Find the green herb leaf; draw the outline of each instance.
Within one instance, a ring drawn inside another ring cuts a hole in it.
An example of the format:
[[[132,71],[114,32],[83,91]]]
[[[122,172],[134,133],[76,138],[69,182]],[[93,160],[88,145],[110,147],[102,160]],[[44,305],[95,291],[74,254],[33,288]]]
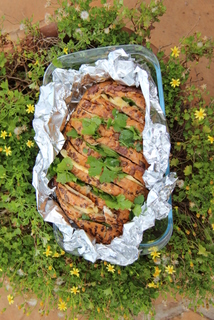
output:
[[[83,148],[83,153],[86,154],[88,153],[88,149],[87,148]]]
[[[102,161],[103,160],[99,160],[92,156],[89,156],[86,163],[90,165],[89,172],[89,176],[96,176],[101,174],[102,170],[102,169],[104,165]]]
[[[68,171],[72,170],[73,166],[73,164],[71,158],[67,157],[63,159],[57,166],[57,172]]]
[[[102,121],[99,117],[95,117],[91,118],[92,119],[86,118],[82,119],[82,126],[83,124],[82,134],[89,135],[94,135],[96,134],[96,130],[97,130]]]
[[[64,184],[68,182],[72,182],[70,181],[76,182],[77,180],[77,178],[73,173],[65,171],[64,172],[60,172],[57,174],[57,178],[56,181],[60,183]]]
[[[133,212],[135,216],[139,216],[141,213],[141,205],[140,204],[136,204],[132,210],[132,212]]]
[[[123,97],[121,98],[131,106],[136,106],[136,103],[132,100],[126,97]]]
[[[76,130],[73,128],[73,129],[65,134],[69,137],[75,138],[79,137],[79,136]]]
[[[145,200],[143,195],[141,195],[137,196],[134,200],[134,204],[136,204],[143,205],[143,204]]]
[[[109,183],[114,181],[117,177],[117,172],[112,171],[110,170],[106,167],[104,167],[102,175],[101,175],[99,180],[100,180],[101,183]]]

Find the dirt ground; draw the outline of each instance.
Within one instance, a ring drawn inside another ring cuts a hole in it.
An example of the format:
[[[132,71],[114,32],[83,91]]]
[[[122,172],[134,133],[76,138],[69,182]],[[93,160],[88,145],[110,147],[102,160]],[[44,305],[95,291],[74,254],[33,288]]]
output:
[[[182,37],[193,34],[195,32],[201,32],[202,36],[213,37],[214,33],[214,0],[163,0],[167,10],[162,18],[160,18],[160,23],[156,23],[155,28],[152,32],[152,43],[158,48],[165,48],[166,54],[170,54],[170,47],[179,46],[179,42]],[[5,15],[4,30],[10,33],[11,39],[15,39],[19,33],[21,21],[25,18],[29,18],[33,16],[33,22],[39,21],[42,27],[45,23],[45,18],[47,13],[52,14],[57,5],[48,8],[45,6],[46,0],[36,0],[31,1],[27,0],[0,0],[0,16]],[[193,66],[192,77],[191,81],[199,82],[199,85],[206,84],[211,96],[214,97],[214,62],[208,70],[208,62],[203,58],[198,64]],[[41,318],[38,312],[39,307],[37,305],[34,312],[28,317],[18,310],[18,305],[22,303],[25,298],[17,297],[13,306],[8,307],[5,313],[0,315],[0,320],[26,320],[24,319],[39,320]],[[179,314],[165,318],[160,313],[158,319],[168,319],[175,320],[180,319],[187,320],[196,319],[198,320],[206,318],[194,313],[190,311]],[[0,311],[8,305],[6,296],[10,293],[10,288],[8,292],[1,288],[0,291]],[[53,312],[48,316],[44,316],[43,319],[54,320],[59,318],[58,311]],[[124,0],[124,4],[130,7],[135,6],[136,0]],[[156,302],[157,312],[161,312],[158,308],[161,302]],[[149,0],[144,0],[149,4]],[[96,6],[96,1],[93,2]]]

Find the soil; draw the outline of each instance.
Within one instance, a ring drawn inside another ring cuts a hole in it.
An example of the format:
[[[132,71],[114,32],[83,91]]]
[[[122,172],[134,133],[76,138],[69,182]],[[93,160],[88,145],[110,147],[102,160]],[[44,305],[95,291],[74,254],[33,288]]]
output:
[[[166,13],[160,18],[160,22],[155,24],[155,28],[151,33],[152,43],[159,49],[164,49],[169,56],[172,47],[179,46],[179,42],[182,37],[193,34],[195,32],[201,32],[202,36],[213,37],[214,31],[213,27],[214,23],[214,0],[181,0],[177,1],[173,0],[164,0],[163,2],[167,9]],[[3,14],[5,18],[3,29],[10,34],[11,39],[14,40],[24,32],[20,30],[20,24],[23,19],[33,17],[33,22],[39,22],[41,27],[45,25],[45,17],[49,14],[53,14],[57,1],[55,0],[53,5],[49,8],[45,7],[46,0],[38,0],[34,1],[24,0],[0,0],[0,18]],[[198,64],[193,66],[191,82],[195,82],[201,85],[206,84],[211,96],[214,97],[214,65],[212,62],[210,69],[207,68],[209,62],[202,58]],[[17,297],[13,306],[7,309],[5,313],[0,316],[1,320],[7,320],[14,319],[19,320],[29,319],[36,320],[40,319],[37,306],[33,313],[28,317],[16,308],[23,302],[25,298]],[[1,289],[0,311],[7,306],[7,300],[6,296],[10,293]],[[42,317],[48,320],[58,319],[58,312],[54,311],[48,316]],[[135,0],[124,0],[124,4],[129,7],[134,7],[137,1]],[[205,318],[195,314],[192,319],[205,319]],[[181,319],[179,315],[177,315],[166,319]],[[185,318],[185,312],[181,317],[184,319],[190,319],[190,314]],[[97,5],[99,1],[94,1],[93,4]],[[146,4],[151,1],[145,0]]]

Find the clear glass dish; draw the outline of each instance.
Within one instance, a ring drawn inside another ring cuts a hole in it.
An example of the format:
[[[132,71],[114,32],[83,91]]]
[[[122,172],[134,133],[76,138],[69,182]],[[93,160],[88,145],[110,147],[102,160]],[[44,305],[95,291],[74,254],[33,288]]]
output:
[[[106,59],[110,52],[120,48],[124,49],[126,53],[130,54],[132,58],[134,58],[137,63],[141,65],[141,64],[146,63],[149,68],[153,78],[156,83],[158,90],[159,100],[162,111],[165,113],[164,97],[163,90],[161,72],[158,60],[156,56],[149,50],[142,46],[136,45],[121,45],[117,46],[112,46],[96,48],[69,54],[59,57],[58,59],[62,64],[63,69],[72,69],[79,70],[79,67],[83,64],[94,64],[97,60],[102,59]],[[159,250],[161,249],[168,243],[173,231],[173,216],[172,209],[169,213],[168,218],[158,221],[156,219],[158,226],[159,230],[155,230],[155,227],[152,228],[145,232],[144,233],[144,238],[139,248],[141,250],[141,254],[143,255],[151,253],[152,248],[155,247]],[[46,85],[52,81],[52,74],[56,67],[52,64],[50,64],[45,73],[43,79],[43,84]],[[63,246],[63,240],[58,233],[58,229],[54,225],[54,232],[55,236],[58,241],[59,245]],[[169,165],[166,174],[169,174]],[[168,202],[171,203],[171,196]]]

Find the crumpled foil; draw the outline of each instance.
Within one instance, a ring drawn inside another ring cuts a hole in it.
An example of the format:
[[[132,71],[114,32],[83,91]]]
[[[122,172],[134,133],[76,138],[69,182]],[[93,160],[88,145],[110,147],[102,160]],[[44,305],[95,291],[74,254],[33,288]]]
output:
[[[33,126],[36,133],[35,140],[40,149],[33,171],[33,185],[36,190],[37,207],[44,220],[53,223],[63,236],[57,236],[57,241],[63,246],[64,250],[73,254],[82,256],[89,261],[94,262],[99,259],[123,266],[128,265],[137,260],[140,252],[139,246],[142,241],[143,232],[155,225],[155,219],[162,219],[166,217],[172,208],[168,201],[177,181],[175,173],[165,174],[168,165],[170,149],[170,138],[167,129],[165,117],[159,103],[156,87],[152,79],[147,66],[139,66],[122,48],[109,53],[108,59],[96,61],[95,65],[82,65],[78,71],[74,70],[55,69],[53,73],[53,81],[47,85],[40,88],[40,97],[35,109],[35,116],[33,122]],[[102,82],[111,78],[124,85],[140,87],[145,98],[146,106],[145,127],[143,133],[143,152],[145,157],[150,165],[143,176],[146,186],[150,190],[146,201],[142,207],[142,211],[140,215],[124,225],[123,234],[115,239],[108,245],[98,244],[90,240],[84,230],[77,229],[65,221],[62,210],[54,199],[54,190],[48,187],[47,171],[52,162],[63,147],[65,141],[61,132],[69,118],[69,112],[65,99],[70,96],[72,91],[71,103],[78,103],[86,89],[97,82]]]

